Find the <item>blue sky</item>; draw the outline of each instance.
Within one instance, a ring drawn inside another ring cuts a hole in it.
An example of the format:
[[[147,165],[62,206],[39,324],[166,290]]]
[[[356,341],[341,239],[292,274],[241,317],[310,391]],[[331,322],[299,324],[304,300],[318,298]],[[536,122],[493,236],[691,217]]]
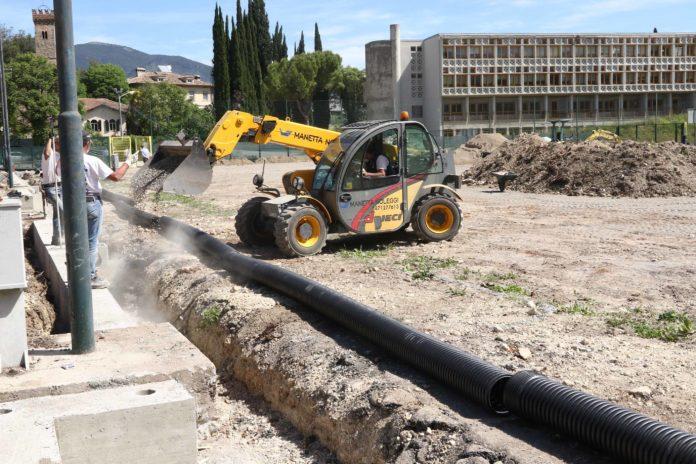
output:
[[[388,38],[390,23],[401,24],[402,38],[422,38],[441,32],[647,32],[656,26],[660,32],[694,32],[696,28],[696,11],[693,0],[611,0],[607,1],[585,0],[507,0],[472,1],[460,0],[430,0],[425,2],[412,0],[345,0],[332,1],[265,0],[272,25],[278,20],[284,26],[290,50],[299,37],[300,31],[304,29],[308,48],[313,49],[313,23],[318,21],[324,47],[342,54],[345,64],[364,67],[364,43]],[[121,0],[117,1],[73,0],[76,43],[97,41],[121,44],[147,52],[180,55],[209,64],[212,54],[211,26],[215,0]],[[33,31],[30,10],[41,4],[22,0],[0,0],[0,23],[18,29]],[[221,1],[225,13],[234,13],[235,0]]]

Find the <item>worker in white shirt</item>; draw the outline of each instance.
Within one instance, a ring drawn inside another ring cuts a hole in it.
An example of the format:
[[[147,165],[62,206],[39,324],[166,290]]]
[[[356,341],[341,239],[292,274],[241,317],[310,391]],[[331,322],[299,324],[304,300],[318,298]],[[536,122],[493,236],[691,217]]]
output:
[[[147,163],[151,157],[151,154],[148,148],[146,142],[142,142],[140,152],[144,163]]]
[[[55,147],[53,138],[49,138],[45,146],[41,160],[41,179],[42,187],[46,200],[52,207],[52,236],[51,245],[60,245],[60,232],[62,223],[62,206],[60,203],[59,198],[61,191],[61,185],[59,172],[60,148],[58,139],[55,139]]]
[[[109,284],[97,275],[97,263],[99,238],[103,221],[103,214],[101,194],[102,190],[100,180],[107,179],[114,181],[120,181],[128,169],[131,162],[130,156],[115,172],[100,159],[88,154],[91,146],[91,137],[87,132],[83,132],[82,137],[83,143],[84,163],[86,187],[87,215],[92,289],[106,288]]]

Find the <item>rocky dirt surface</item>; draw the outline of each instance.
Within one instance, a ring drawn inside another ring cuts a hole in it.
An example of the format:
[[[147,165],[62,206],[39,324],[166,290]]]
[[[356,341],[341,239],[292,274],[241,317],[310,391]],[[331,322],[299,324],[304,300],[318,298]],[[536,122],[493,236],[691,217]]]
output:
[[[597,141],[575,143],[571,142],[555,143],[547,142],[535,134],[524,134],[514,140],[500,146],[489,155],[478,160],[466,176],[478,181],[492,182],[494,171],[511,170],[520,176],[509,184],[509,188],[526,192],[574,195],[640,197],[696,196],[696,147],[669,142],[657,144],[631,141],[612,143]]]
[[[371,238],[332,238],[323,254],[303,259],[282,259],[273,248],[250,248],[240,244],[233,227],[235,210],[252,195],[251,176],[261,168],[256,166],[216,166],[213,183],[206,196],[194,199],[172,196],[154,202],[150,196],[139,206],[153,212],[177,217],[230,243],[237,250],[280,265],[317,280],[410,325],[510,370],[533,369],[571,385],[695,433],[696,417],[693,394],[696,366],[692,320],[696,317],[696,204],[690,198],[605,198],[508,192],[500,193],[478,186],[462,188],[464,219],[462,231],[452,242],[419,244],[410,232]],[[273,338],[289,329],[272,330],[275,310],[292,321],[294,316],[280,305],[268,314],[268,324],[256,327],[256,334],[272,346],[275,353],[292,352],[301,345],[334,347],[335,340],[318,342],[318,334],[294,335],[290,343]],[[298,369],[298,381],[312,385],[308,378],[324,383],[333,358],[326,355],[315,371]],[[311,166],[306,164],[266,166],[266,180],[278,187],[283,171]],[[571,449],[565,454],[530,462],[599,462]],[[488,439],[502,427],[498,424],[487,432]],[[187,269],[186,265],[171,264],[170,269]],[[440,401],[426,400],[447,411]],[[371,376],[372,370],[365,370],[359,379]],[[418,378],[409,373],[398,380]],[[528,441],[538,443],[538,435]],[[263,289],[250,289],[263,295]]]
[[[39,266],[31,244],[31,239],[25,236],[25,267],[27,286],[24,293],[25,299],[25,303],[27,334],[30,338],[42,337],[51,333],[54,326],[56,317],[55,308],[49,298],[47,280]]]
[[[567,462],[560,459],[538,460],[544,453],[520,441],[516,448],[524,448],[530,459],[512,460],[505,449],[495,449],[482,445],[481,436],[499,434],[498,430],[487,423],[500,420],[462,401],[450,392],[382,355],[319,317],[298,307],[290,300],[253,284],[231,281],[228,273],[215,270],[213,263],[203,262],[168,242],[160,242],[156,233],[129,226],[113,217],[110,221],[108,241],[111,251],[122,258],[107,270],[115,295],[150,295],[150,299],[140,296],[135,306],[138,311],[154,311],[146,306],[154,305],[216,364],[219,373],[238,380],[291,422],[304,436],[302,444],[289,447],[290,451],[309,447],[313,461],[303,461],[294,452],[280,456],[276,448],[283,440],[265,440],[279,437],[268,426],[269,419],[236,415],[231,419],[219,419],[202,427],[213,431],[213,442],[209,447],[213,463],[221,453],[219,448],[232,449],[240,441],[245,445],[252,441],[261,455],[273,455],[272,462],[336,462],[318,443],[322,443],[336,453],[342,463],[448,463],[476,457],[503,464],[547,462]],[[482,422],[474,427],[459,416],[461,412]],[[595,462],[582,452],[578,463]],[[447,397],[446,406],[437,396]],[[233,387],[231,395],[240,395]]]

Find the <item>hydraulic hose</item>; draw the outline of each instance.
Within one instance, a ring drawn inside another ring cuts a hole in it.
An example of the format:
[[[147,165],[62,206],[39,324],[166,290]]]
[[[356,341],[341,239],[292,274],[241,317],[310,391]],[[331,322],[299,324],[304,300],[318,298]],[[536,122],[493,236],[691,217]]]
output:
[[[144,226],[159,228],[165,236],[185,237],[195,249],[214,258],[228,272],[265,285],[302,303],[317,312],[390,352],[400,359],[426,372],[462,393],[468,398],[499,414],[511,412],[518,416],[556,429],[591,446],[605,451],[628,464],[696,464],[696,436],[583,392],[575,390],[534,372],[522,371],[513,375],[469,353],[413,329],[306,277],[242,254],[203,231],[166,216],[160,217],[138,210],[128,198],[105,191],[103,196],[132,221]]]

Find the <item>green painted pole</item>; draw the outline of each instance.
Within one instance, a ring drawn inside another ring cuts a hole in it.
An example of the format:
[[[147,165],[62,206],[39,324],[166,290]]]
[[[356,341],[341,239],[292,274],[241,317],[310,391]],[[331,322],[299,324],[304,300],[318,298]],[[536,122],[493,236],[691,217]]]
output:
[[[3,134],[3,150],[5,155],[4,164],[8,174],[8,184],[9,188],[14,188],[13,168],[11,155],[10,138],[10,133],[8,109],[8,103],[4,63],[4,55],[3,44],[4,38],[0,38],[0,93],[2,96],[2,112]]]
[[[72,352],[76,354],[88,353],[95,349],[88,237],[84,166],[82,147],[82,126],[81,117],[78,111],[77,86],[71,0],[54,0],[54,6],[56,22],[56,36],[60,113],[58,118],[61,143],[61,163],[62,185],[65,220],[67,268],[68,274],[68,300],[70,313]]]

